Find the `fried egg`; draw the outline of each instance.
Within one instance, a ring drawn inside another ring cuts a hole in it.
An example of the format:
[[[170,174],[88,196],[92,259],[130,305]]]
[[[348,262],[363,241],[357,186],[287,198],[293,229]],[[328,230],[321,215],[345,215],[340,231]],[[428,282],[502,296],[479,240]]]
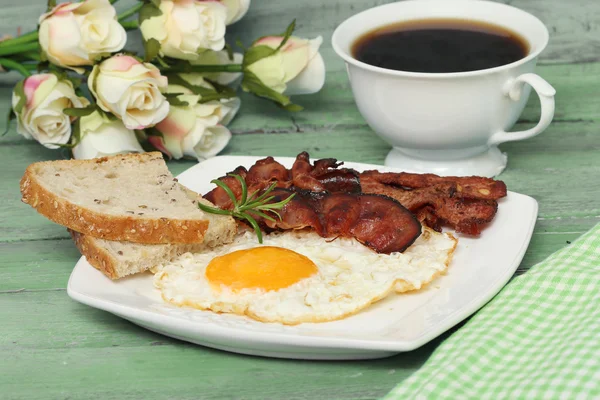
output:
[[[423,233],[411,247],[402,253],[378,254],[351,238],[339,238],[333,241],[322,238],[313,232],[289,231],[265,235],[263,245],[257,244],[255,233],[249,232],[239,235],[233,243],[202,253],[187,253],[170,263],[155,268],[154,284],[166,302],[179,306],[185,306],[222,313],[245,315],[262,322],[276,322],[291,325],[307,322],[322,322],[340,319],[356,313],[392,293],[419,289],[448,268],[457,241],[452,235],[438,233],[424,227]]]

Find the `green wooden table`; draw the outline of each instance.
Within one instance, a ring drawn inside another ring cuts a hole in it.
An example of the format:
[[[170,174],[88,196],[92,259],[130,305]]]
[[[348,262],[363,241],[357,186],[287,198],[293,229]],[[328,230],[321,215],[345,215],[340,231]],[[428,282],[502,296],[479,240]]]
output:
[[[448,333],[420,349],[383,360],[354,362],[309,362],[277,360],[231,354],[196,346],[154,334],[109,314],[76,303],[68,298],[65,285],[79,254],[63,227],[53,224],[20,202],[18,182],[29,162],[62,158],[61,152],[48,150],[15,134],[14,127],[0,142],[0,398],[139,399],[162,398],[187,399],[370,399],[380,397],[422,365]],[[600,43],[600,3],[593,0],[561,1],[516,0],[507,2],[538,15],[549,27],[552,42],[541,58],[538,72],[557,89],[555,122],[539,137],[521,142],[504,144],[500,148],[509,154],[508,168],[500,177],[511,190],[532,196],[539,201],[539,216],[531,244],[517,273],[523,272],[600,221]],[[389,148],[366,125],[354,105],[342,61],[335,56],[328,41],[335,26],[351,14],[387,1],[380,0],[276,1],[254,0],[249,15],[232,29],[229,37],[245,39],[279,31],[296,16],[299,36],[324,35],[323,53],[328,67],[327,83],[320,94],[295,99],[307,108],[297,115],[283,112],[268,104],[243,95],[243,109],[233,124],[234,138],[223,154],[275,155],[291,156],[306,149],[314,157],[335,157],[351,161],[382,163]],[[39,0],[1,1],[0,28],[1,33],[14,33],[18,27],[32,29],[45,6]],[[0,77],[0,115],[7,115],[11,89],[18,76],[11,74]],[[534,125],[539,116],[537,99],[533,97],[516,129]],[[170,169],[176,174],[190,167],[193,162],[170,162]],[[121,0],[119,9],[131,5],[131,1]],[[139,38],[131,39],[134,47],[139,45]]]

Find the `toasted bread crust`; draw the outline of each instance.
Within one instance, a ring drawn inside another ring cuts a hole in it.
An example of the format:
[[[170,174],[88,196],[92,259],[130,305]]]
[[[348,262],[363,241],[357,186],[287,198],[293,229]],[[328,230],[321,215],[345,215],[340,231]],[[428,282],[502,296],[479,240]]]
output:
[[[81,234],[70,229],[68,229],[69,232],[81,254],[85,256],[88,263],[111,279],[115,279],[119,278],[116,272],[115,266],[113,262],[114,260],[104,249],[97,247],[89,237]]]
[[[59,163],[67,161],[46,161],[28,166],[20,183],[23,202],[35,208],[38,212],[54,222],[81,233],[104,239],[147,244],[172,243],[202,243],[209,224],[208,220],[176,220],[164,218],[151,218],[136,216],[128,216],[108,215],[96,212],[57,196],[42,185],[37,178],[34,169],[45,163]],[[70,166],[75,166],[79,163],[104,162],[109,158],[107,157],[90,160],[69,160]],[[135,154],[127,157],[143,156]]]

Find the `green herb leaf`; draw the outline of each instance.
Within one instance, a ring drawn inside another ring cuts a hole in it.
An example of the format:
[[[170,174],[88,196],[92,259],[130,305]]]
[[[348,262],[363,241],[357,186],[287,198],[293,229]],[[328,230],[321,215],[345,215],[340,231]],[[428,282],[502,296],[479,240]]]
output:
[[[224,215],[231,215],[231,211],[212,207],[205,205],[200,202],[198,202],[198,207],[203,211],[208,213]]]
[[[157,8],[161,7],[160,6],[161,0],[150,0],[151,3]]]
[[[213,180],[210,182],[218,186],[224,190],[230,198],[235,208],[238,208],[239,206],[238,200],[233,192],[227,185],[227,184],[219,180]]]
[[[152,38],[147,40],[143,41],[144,47],[144,53],[145,51],[144,60],[145,62],[149,62],[155,59],[159,54],[161,46],[157,39]]]
[[[257,196],[257,191],[248,197],[248,189],[244,178],[236,174],[228,174],[233,177],[241,184],[241,196],[239,201],[229,186],[223,181],[219,179],[210,181],[225,191],[232,201],[233,209],[229,210],[211,207],[198,202],[198,207],[205,212],[223,215],[230,215],[238,219],[247,221],[255,231],[259,242],[262,244],[263,240],[261,229],[256,219],[258,217],[265,219],[269,221],[276,222],[275,218],[266,212],[276,215],[281,221],[281,215],[275,210],[282,208],[291,201],[295,193],[283,200],[276,203],[268,203],[277,196],[270,196],[270,194],[277,184],[276,182],[272,183],[261,195]]]
[[[91,114],[95,111],[96,111],[97,106],[95,104],[91,104],[86,107],[82,108],[64,108],[63,113],[69,116],[74,117],[82,117],[87,116]]]
[[[56,0],[48,0],[47,3],[47,12],[53,11],[52,10],[57,4]]]

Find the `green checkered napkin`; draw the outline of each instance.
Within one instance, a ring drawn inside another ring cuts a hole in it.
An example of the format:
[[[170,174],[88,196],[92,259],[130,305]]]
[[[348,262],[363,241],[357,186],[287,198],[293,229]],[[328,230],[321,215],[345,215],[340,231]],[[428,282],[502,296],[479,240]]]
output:
[[[516,278],[466,324],[439,346],[422,368],[391,391],[384,399],[501,399],[583,399],[600,398],[600,224],[574,242],[533,267],[527,273]]]

